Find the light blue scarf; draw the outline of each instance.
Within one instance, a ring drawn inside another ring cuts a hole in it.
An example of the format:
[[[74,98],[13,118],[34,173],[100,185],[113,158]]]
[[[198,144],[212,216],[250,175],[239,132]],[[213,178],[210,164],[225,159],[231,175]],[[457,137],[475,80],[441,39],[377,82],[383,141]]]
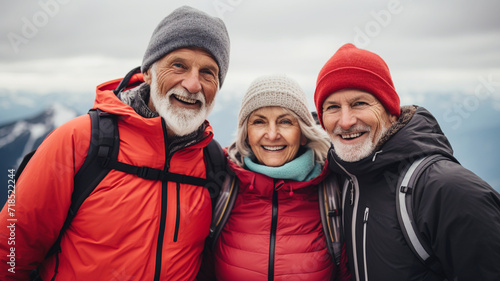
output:
[[[244,162],[248,169],[254,172],[260,173],[276,179],[289,179],[297,181],[302,182],[308,181],[316,177],[320,174],[322,169],[320,164],[315,162],[313,152],[310,148],[305,153],[293,160],[281,166],[277,167],[271,167],[263,165],[258,164],[254,162],[248,157],[244,157]]]

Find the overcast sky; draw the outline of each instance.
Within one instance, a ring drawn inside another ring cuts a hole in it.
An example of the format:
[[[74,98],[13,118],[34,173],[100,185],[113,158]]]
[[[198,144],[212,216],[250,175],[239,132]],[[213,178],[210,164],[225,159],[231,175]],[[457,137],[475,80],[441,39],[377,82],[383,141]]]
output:
[[[481,83],[489,80],[488,93],[500,104],[500,0],[389,0],[339,1],[327,0],[287,1],[242,0],[144,1],[51,0],[25,1],[3,0],[0,15],[0,96],[9,97],[20,91],[28,91],[43,94],[53,92],[76,92],[93,94],[96,85],[109,80],[122,77],[131,69],[140,64],[153,29],[164,17],[176,8],[186,4],[220,17],[225,21],[231,40],[231,58],[228,74],[218,99],[232,99],[241,97],[252,80],[260,75],[272,73],[285,73],[298,80],[312,100],[317,74],[323,65],[339,47],[348,42],[377,53],[385,59],[392,73],[394,82],[404,105],[417,101],[421,91],[454,92],[472,95]]]

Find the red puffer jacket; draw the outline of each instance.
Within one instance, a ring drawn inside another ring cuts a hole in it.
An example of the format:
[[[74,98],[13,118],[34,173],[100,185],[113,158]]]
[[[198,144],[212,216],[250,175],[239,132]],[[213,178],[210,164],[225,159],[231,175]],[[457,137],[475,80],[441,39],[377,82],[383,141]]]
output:
[[[230,162],[230,167],[237,175],[239,182],[239,192],[232,212],[215,247],[215,270],[218,280],[268,280],[268,276],[272,276],[274,280],[332,280],[335,275],[336,267],[326,247],[326,243],[320,217],[317,185],[327,176],[326,168],[318,177],[306,182],[300,182],[289,180],[277,180],[261,174],[246,170]]]
[[[83,203],[61,242],[62,251],[59,255],[59,270],[56,280],[193,280],[200,266],[200,254],[209,231],[211,216],[211,203],[208,191],[202,187],[183,184],[142,179],[134,175],[112,170]],[[44,280],[50,280],[54,274],[55,256],[44,259],[46,253],[55,241],[62,226],[69,208],[73,189],[73,179],[86,157],[90,140],[90,117],[86,115],[77,118],[56,129],[41,145],[21,176],[16,186],[15,221],[15,245],[8,245],[6,241],[10,235],[9,229],[3,225],[7,222],[8,212],[6,205],[0,214],[0,265],[1,279],[27,280],[29,272],[41,263],[41,275]],[[119,161],[138,166],[147,166],[159,169],[167,169],[171,172],[205,178],[206,174],[202,148],[212,140],[212,130],[209,124],[200,141],[190,146],[169,154],[165,131],[160,117],[147,119],[140,116],[129,106],[121,102],[111,90],[117,87],[119,79],[98,86],[95,107],[120,116],[118,121],[120,140]],[[15,273],[9,272],[8,255],[13,246],[15,253]],[[129,83],[142,82],[142,74],[136,74]]]

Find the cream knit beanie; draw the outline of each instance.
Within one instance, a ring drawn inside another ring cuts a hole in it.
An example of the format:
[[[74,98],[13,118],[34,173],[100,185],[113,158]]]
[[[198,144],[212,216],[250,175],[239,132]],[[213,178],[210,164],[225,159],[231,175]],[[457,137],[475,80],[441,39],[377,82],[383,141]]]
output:
[[[262,76],[254,80],[251,84],[243,98],[238,118],[238,126],[242,126],[245,121],[252,112],[262,107],[275,106],[286,108],[292,111],[299,116],[300,119],[309,126],[315,124],[312,116],[308,108],[308,105],[305,93],[296,81],[285,75],[279,74],[270,75]]]

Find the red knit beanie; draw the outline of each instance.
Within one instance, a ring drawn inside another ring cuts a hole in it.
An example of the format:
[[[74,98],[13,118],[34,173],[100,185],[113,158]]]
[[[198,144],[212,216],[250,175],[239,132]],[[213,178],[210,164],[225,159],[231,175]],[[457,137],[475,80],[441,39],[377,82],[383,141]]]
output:
[[[323,127],[322,116],[322,105],[327,97],[337,91],[344,89],[359,89],[370,93],[376,97],[382,104],[388,112],[399,117],[400,113],[400,102],[399,97],[395,90],[388,67],[382,58],[376,54],[363,49],[359,49],[352,44],[349,43],[344,45],[328,60],[319,73],[314,98],[315,104],[320,122]]]

